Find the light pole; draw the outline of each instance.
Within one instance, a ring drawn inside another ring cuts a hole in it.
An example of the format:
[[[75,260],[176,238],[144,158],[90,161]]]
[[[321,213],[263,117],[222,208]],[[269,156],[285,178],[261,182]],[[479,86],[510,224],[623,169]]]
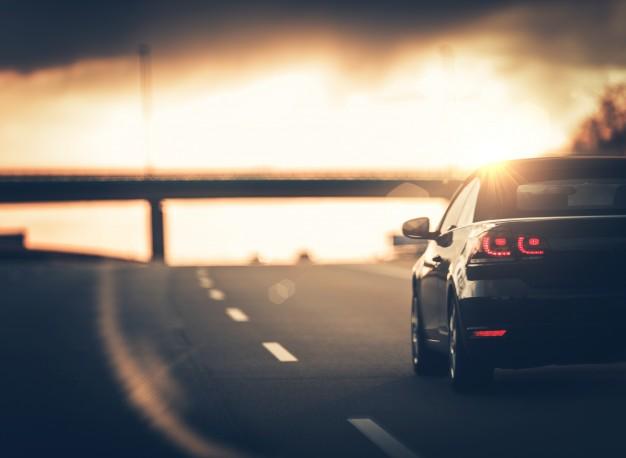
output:
[[[144,131],[145,165],[145,175],[150,178],[153,174],[153,167],[151,153],[151,128],[152,106],[151,50],[148,44],[140,44],[138,48],[140,71],[140,84]],[[164,262],[164,218],[161,199],[157,197],[149,199],[150,211],[152,258],[152,262]]]
[[[152,175],[153,167],[151,153],[151,129],[152,107],[152,86],[151,63],[151,50],[149,45],[145,44],[140,44],[138,48],[140,77],[140,85],[144,132],[145,166],[145,175]]]

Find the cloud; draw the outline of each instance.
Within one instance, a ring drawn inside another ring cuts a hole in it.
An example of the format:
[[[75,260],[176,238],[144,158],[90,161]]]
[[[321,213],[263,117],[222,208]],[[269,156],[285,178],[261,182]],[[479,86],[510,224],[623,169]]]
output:
[[[328,1],[304,3],[275,1],[252,5],[237,0],[222,4],[185,0],[179,2],[116,0],[107,3],[10,1],[0,1],[0,94],[6,110],[0,110],[0,142],[5,152],[1,160],[6,167],[66,166],[69,162],[107,168],[122,163],[131,168],[143,162],[139,103],[137,45],[150,42],[154,51],[155,116],[172,121],[155,130],[165,137],[161,164],[179,167],[186,157],[170,153],[177,148],[187,151],[190,167],[197,167],[204,151],[223,135],[222,148],[237,146],[235,140],[250,141],[261,153],[249,156],[247,144],[229,156],[243,164],[263,157],[263,165],[285,165],[286,158],[294,158],[296,165],[317,160],[315,154],[306,154],[298,141],[322,126],[328,129],[319,144],[307,141],[306,148],[329,152],[328,167],[354,163],[379,165],[386,138],[393,138],[397,146],[383,159],[387,165],[423,164],[434,150],[442,160],[455,162],[473,148],[484,155],[538,153],[564,141],[583,116],[593,109],[604,84],[626,78],[626,56],[621,46],[626,40],[626,2],[603,0],[592,2],[524,1],[358,2],[351,0],[335,6]],[[283,116],[304,132],[287,138],[280,114],[269,116],[266,107],[288,110],[298,105],[302,116]],[[248,136],[228,135],[229,128],[247,122]],[[359,121],[377,127],[367,131],[382,143],[365,140]],[[302,74],[314,79],[291,80],[291,87],[279,78]],[[257,131],[259,115],[276,123]],[[219,104],[237,106],[237,110],[210,111]],[[224,126],[208,132],[204,119]],[[282,154],[276,146],[281,142],[285,151],[299,150],[300,154]],[[415,136],[399,141],[398,130]],[[340,126],[344,149],[335,140]],[[314,117],[311,109],[326,104]]]
[[[481,19],[478,24],[482,30],[501,37],[506,37],[507,45],[506,52],[519,58],[540,57],[546,61],[564,65],[583,66],[622,66],[626,64],[626,55],[623,51],[626,40],[626,2],[619,0],[608,1],[568,2],[548,2],[537,4],[518,4],[499,10]]]
[[[139,0],[112,0],[107,2],[11,0],[0,0],[0,69],[28,72],[42,68],[65,65],[82,59],[107,58],[134,53],[139,42],[148,42],[172,53],[182,52],[187,46],[204,46],[210,49],[213,45],[247,37],[249,46],[254,47],[259,36],[268,39],[286,29],[294,30],[303,27],[321,28],[332,34],[345,35],[347,39],[361,42],[383,54],[386,47],[405,40],[445,35],[480,24],[481,31],[508,35],[525,51],[537,52],[550,59],[601,65],[623,62],[626,57],[622,51],[625,8],[622,2],[607,0],[571,3],[563,1],[551,2],[543,1],[450,0],[437,2],[397,1],[380,2],[350,0],[338,2],[328,0],[303,2],[276,0],[259,3],[236,0],[221,3],[186,0],[174,2]]]

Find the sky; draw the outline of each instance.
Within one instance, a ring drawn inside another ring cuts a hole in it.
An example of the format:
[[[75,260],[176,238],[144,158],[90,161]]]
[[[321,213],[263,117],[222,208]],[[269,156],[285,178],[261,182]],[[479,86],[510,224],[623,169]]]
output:
[[[0,171],[108,171],[152,169],[156,171],[373,170],[405,170],[469,168],[494,160],[567,151],[568,141],[580,120],[594,109],[595,100],[605,85],[626,79],[626,1],[491,1],[387,2],[275,1],[271,2],[129,1],[0,1]],[[147,120],[142,114],[137,49],[141,42],[152,48],[151,112]]]

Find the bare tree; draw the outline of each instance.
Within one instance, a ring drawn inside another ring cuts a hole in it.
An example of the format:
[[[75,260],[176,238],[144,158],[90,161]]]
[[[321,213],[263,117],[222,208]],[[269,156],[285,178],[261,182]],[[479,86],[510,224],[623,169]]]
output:
[[[573,140],[573,149],[576,154],[610,155],[617,156],[626,155],[626,82],[606,87],[600,99],[597,111],[583,122],[579,128]]]

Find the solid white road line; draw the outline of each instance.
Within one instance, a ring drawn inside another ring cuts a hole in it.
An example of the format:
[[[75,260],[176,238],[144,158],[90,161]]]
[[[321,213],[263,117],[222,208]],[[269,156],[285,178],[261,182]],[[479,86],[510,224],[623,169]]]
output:
[[[417,458],[417,455],[412,452],[406,447],[372,420],[368,418],[350,418],[347,420],[387,455],[392,458]]]
[[[213,282],[210,278],[206,277],[201,277],[198,279],[201,287],[207,289],[212,288],[213,284]]]
[[[213,288],[208,290],[208,295],[211,299],[216,301],[220,301],[224,300],[225,296],[225,295],[221,290]]]
[[[247,322],[249,321],[249,317],[241,310],[237,308],[226,308],[225,313],[232,319],[237,322]]]
[[[288,351],[280,344],[276,342],[264,342],[263,345],[266,349],[276,357],[279,361],[284,362],[296,362],[299,360]]]

